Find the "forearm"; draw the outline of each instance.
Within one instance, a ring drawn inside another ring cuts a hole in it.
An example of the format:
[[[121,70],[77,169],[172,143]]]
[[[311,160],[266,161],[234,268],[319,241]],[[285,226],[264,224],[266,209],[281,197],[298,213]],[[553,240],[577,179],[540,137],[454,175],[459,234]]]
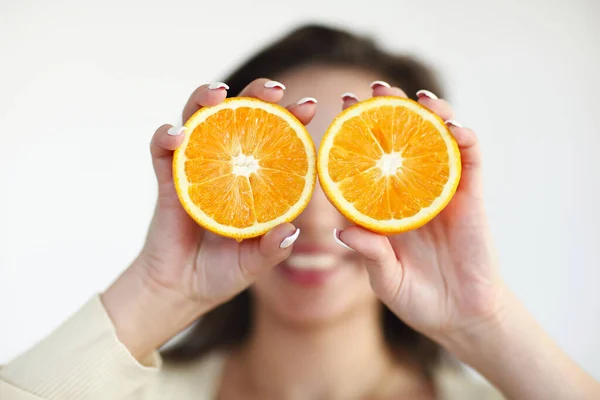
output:
[[[161,358],[149,352],[139,352],[135,360],[130,352],[115,336],[115,325],[106,312],[106,308],[97,295],[93,295],[86,303],[79,308],[48,335],[4,366],[0,370],[0,399],[4,392],[21,394],[38,399],[118,399],[127,398],[152,381],[159,370]],[[140,334],[129,336],[144,342],[153,335]],[[128,309],[129,300],[123,299],[123,309]],[[127,338],[128,347],[136,349],[131,343],[136,343]],[[132,294],[136,288],[131,287]],[[117,327],[124,326],[118,322]],[[116,299],[113,295],[109,299]]]
[[[137,260],[120,276],[112,284],[101,296],[102,303],[115,327],[118,338],[136,359],[142,360],[210,309],[210,306],[195,302],[175,291],[155,284],[144,276],[141,266]]]
[[[525,309],[511,292],[507,296],[506,312],[490,326],[477,328],[468,333],[445,341],[444,346],[464,362],[474,368],[491,382],[510,399],[523,400],[536,399],[581,399],[600,399],[600,384],[584,371],[564,353]]]

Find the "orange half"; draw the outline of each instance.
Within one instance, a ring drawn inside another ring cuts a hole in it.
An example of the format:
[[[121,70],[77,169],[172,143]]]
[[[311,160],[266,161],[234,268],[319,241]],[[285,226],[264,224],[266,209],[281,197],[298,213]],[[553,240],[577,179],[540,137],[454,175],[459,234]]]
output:
[[[382,96],[360,102],[348,108],[336,118],[326,133],[320,145],[317,164],[319,179],[327,198],[344,216],[358,225],[379,233],[399,233],[420,227],[437,215],[449,203],[457,188],[461,173],[460,152],[453,136],[441,118],[415,101],[406,98]]]
[[[296,117],[283,107],[252,98],[230,98],[216,106],[202,108],[185,123],[186,135],[182,144],[174,153],[173,172],[176,191],[185,210],[198,224],[215,233],[240,240],[261,235],[279,224],[293,220],[306,206],[312,194],[316,180],[316,152],[315,147],[305,127]]]

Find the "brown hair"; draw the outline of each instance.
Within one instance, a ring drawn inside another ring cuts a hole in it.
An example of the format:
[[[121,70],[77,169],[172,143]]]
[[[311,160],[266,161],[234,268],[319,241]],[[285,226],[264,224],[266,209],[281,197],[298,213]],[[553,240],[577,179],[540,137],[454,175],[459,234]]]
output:
[[[419,89],[427,89],[439,95],[444,94],[432,72],[422,63],[409,56],[391,54],[381,49],[371,38],[358,36],[342,30],[316,25],[307,25],[296,29],[264,49],[249,59],[223,80],[230,86],[229,94],[234,96],[255,79],[261,77],[273,78],[293,68],[310,64],[353,67],[375,72],[384,80],[403,89],[414,100]],[[214,350],[229,348],[242,344],[249,335],[251,329],[252,313],[252,295],[246,290],[230,300],[204,315],[187,333],[181,340],[162,352],[164,359],[174,362],[183,362],[195,360]],[[426,377],[431,377],[434,368],[439,364],[441,352],[439,347],[433,342],[409,327],[382,305],[382,323],[385,337],[392,351],[405,359],[412,359],[420,368]]]

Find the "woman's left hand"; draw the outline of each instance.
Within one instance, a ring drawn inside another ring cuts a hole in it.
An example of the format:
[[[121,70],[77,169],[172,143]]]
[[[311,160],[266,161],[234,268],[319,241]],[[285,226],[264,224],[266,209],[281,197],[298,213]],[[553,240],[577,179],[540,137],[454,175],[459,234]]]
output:
[[[496,260],[484,209],[482,183],[481,154],[474,132],[453,121],[454,115],[450,105],[429,92],[422,91],[418,93],[419,102],[440,116],[449,127],[459,145],[462,161],[462,174],[459,186],[452,200],[444,210],[423,227],[406,233],[387,237],[356,227],[345,228],[339,235],[340,240],[359,253],[364,256],[372,287],[379,298],[402,320],[413,328],[438,341],[449,339],[454,335],[469,334],[471,329],[485,329],[492,326],[503,312],[504,285],[498,273]],[[400,89],[374,85],[373,96],[390,95],[407,97]],[[355,100],[346,97],[344,107],[351,105]]]
[[[440,116],[450,128],[459,146],[462,160],[462,176],[456,193],[445,209],[432,220],[421,228],[402,234],[389,237],[379,235],[358,227],[345,228],[340,234],[339,239],[364,257],[372,287],[379,298],[404,322],[437,342],[492,382],[509,399],[600,399],[600,384],[571,359],[549,336],[505,285],[499,275],[497,262],[483,204],[481,155],[474,132],[453,121],[453,112],[448,103],[427,92],[419,91],[419,102]],[[382,84],[374,86],[373,95],[405,95],[400,89],[386,87]],[[356,100],[345,98],[344,107],[348,106]]]

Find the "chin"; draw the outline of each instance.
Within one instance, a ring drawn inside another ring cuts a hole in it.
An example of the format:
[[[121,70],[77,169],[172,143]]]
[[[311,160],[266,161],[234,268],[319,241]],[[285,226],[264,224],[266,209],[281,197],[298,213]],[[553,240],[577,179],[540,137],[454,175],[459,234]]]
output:
[[[322,255],[316,256],[292,255],[287,261],[276,267],[254,284],[252,291],[255,297],[257,309],[267,313],[282,323],[292,325],[297,328],[328,324],[343,318],[352,312],[376,301],[369,284],[368,276],[365,269],[352,260],[346,260]]]

